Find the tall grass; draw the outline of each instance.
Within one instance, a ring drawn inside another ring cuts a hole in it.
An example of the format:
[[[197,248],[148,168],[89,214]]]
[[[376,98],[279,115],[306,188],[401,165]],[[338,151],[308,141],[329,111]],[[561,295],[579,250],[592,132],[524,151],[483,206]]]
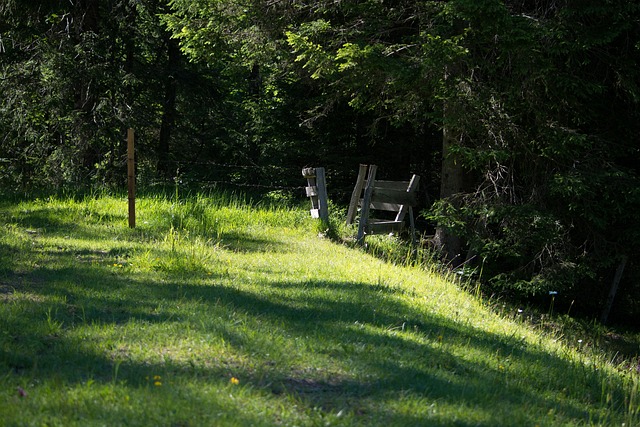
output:
[[[326,228],[308,217],[308,211],[230,196],[175,195],[142,197],[138,203],[138,228],[128,229],[125,198],[97,195],[75,200],[62,197],[0,204],[0,425],[155,425],[178,426],[223,425],[385,425],[484,426],[639,425],[638,373],[600,351],[590,337],[570,337],[558,329],[542,333],[516,313],[491,309],[485,301],[466,292],[460,284],[408,256],[402,266],[317,235]],[[403,245],[391,243],[398,255]]]

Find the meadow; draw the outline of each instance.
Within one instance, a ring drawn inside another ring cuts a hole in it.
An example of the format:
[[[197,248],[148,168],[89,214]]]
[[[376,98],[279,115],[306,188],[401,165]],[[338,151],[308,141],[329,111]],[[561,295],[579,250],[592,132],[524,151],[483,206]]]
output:
[[[117,196],[57,197],[0,201],[0,425],[11,426],[493,426],[640,426],[637,359],[620,359],[599,346],[602,334],[568,332],[550,317],[532,322],[523,310],[497,303],[469,290],[474,286],[423,262],[392,263],[353,245],[327,238],[303,207],[248,200],[238,195],[147,195],[138,200],[136,229],[127,227],[126,198]]]

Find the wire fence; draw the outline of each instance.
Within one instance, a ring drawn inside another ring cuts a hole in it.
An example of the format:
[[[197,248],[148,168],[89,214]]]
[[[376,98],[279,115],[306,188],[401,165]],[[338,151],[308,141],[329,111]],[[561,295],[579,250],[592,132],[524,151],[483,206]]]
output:
[[[283,191],[304,194],[304,179],[301,174],[302,167],[275,165],[242,164],[200,160],[193,161],[181,160],[172,160],[167,163],[173,171],[171,178],[159,179],[156,174],[145,180],[145,173],[141,173],[141,180],[143,185],[157,186],[162,185],[177,185],[191,187],[224,189],[229,188],[238,188],[263,192],[268,191]]]
[[[235,190],[265,194],[274,190],[305,198],[305,180],[300,172],[305,168],[327,166],[322,164],[301,164],[297,165],[238,163],[209,160],[169,160],[164,162],[164,171],[160,173],[157,159],[139,158],[135,162],[136,174],[136,186],[140,189],[166,189],[178,186],[183,188],[203,190]],[[357,169],[355,164],[352,176],[342,168],[327,168],[327,178],[330,193],[329,198],[335,201],[348,201],[352,191]],[[123,181],[127,176],[125,171],[121,176],[119,171],[127,167],[127,156],[123,155],[114,160],[107,168],[113,172],[103,170],[84,171],[79,181],[89,183],[108,176],[113,185]],[[1,157],[0,164],[23,163],[24,159]]]

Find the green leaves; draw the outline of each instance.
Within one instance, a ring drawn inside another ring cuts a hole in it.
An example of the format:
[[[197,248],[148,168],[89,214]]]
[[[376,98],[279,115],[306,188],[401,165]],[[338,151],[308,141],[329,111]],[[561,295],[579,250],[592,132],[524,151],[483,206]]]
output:
[[[333,63],[332,58],[324,49],[320,44],[312,42],[308,36],[299,35],[291,32],[286,33],[288,43],[294,50],[297,54],[295,61],[303,63],[303,67],[309,70],[313,79],[318,79],[326,75],[332,74],[335,70]]]

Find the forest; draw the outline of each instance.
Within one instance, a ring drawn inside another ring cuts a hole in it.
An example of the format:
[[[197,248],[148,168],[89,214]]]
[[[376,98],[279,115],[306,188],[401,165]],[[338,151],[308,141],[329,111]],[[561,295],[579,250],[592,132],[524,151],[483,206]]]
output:
[[[459,0],[441,1],[375,0],[355,1],[251,0],[1,0],[0,7],[0,195],[35,195],[61,191],[122,191],[126,186],[126,130],[135,128],[138,187],[146,191],[180,186],[191,190],[220,189],[255,192],[289,200],[304,199],[302,167],[326,167],[330,199],[336,207],[347,205],[360,164],[376,164],[382,179],[406,179],[413,173],[421,175],[418,227],[449,266],[477,279],[484,293],[536,303],[554,293],[557,307],[598,320],[606,304],[616,275],[620,280],[609,321],[630,324],[640,313],[640,220],[640,3],[623,0]]]

